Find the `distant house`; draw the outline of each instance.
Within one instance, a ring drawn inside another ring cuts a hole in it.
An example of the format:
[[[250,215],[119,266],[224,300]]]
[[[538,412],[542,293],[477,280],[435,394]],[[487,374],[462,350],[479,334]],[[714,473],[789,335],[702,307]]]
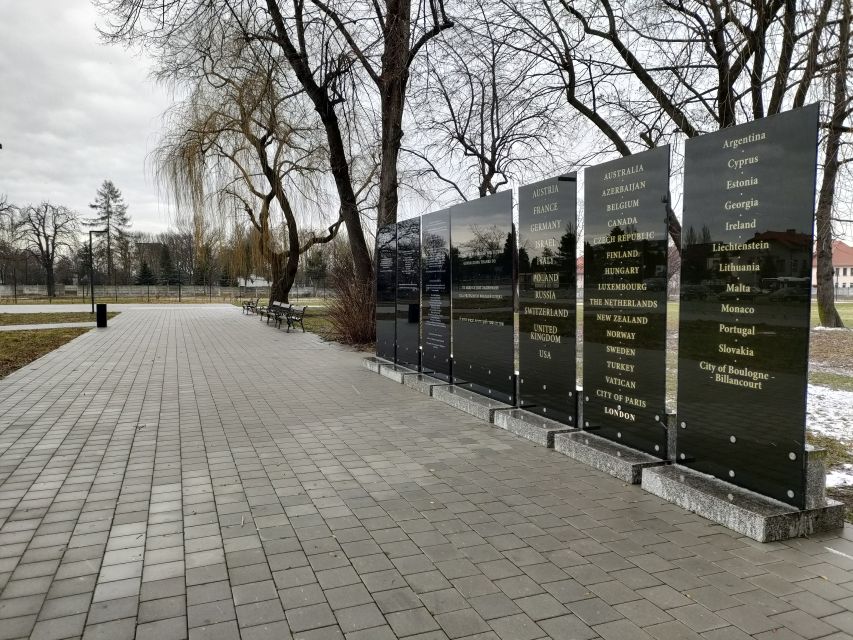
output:
[[[253,275],[247,278],[238,278],[238,286],[242,288],[267,288],[271,286],[271,283],[266,279],[262,277]]]
[[[853,295],[853,248],[841,241],[833,241],[832,248],[833,252],[834,284],[839,295]],[[816,258],[814,258],[812,268],[812,275],[813,287],[816,287]]]

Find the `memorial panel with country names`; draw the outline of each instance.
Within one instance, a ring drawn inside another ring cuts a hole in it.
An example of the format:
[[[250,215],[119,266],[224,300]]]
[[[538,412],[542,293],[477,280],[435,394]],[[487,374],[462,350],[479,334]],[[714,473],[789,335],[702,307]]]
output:
[[[664,146],[589,168],[585,171],[583,373],[583,427],[598,435],[659,457],[667,455],[667,437],[665,425],[667,269],[667,232],[666,219],[669,185],[669,146]]]
[[[577,181],[575,173],[542,181],[519,188],[519,238],[518,261],[519,309],[519,406],[531,412],[573,426],[575,422],[577,289],[576,272]]]
[[[678,461],[699,471],[801,508],[805,507],[805,431],[818,108],[814,105],[688,140],[686,150],[679,334],[678,417]]]
[[[453,383],[501,402],[514,403],[514,272],[515,246],[512,222],[512,191],[507,191],[451,207],[451,229],[453,365]]]
[[[421,225],[419,217],[397,222],[397,270],[396,303],[396,361],[399,365],[414,369],[419,368],[420,352],[420,269],[421,242],[420,231]]]
[[[421,359],[423,372],[439,379],[450,381],[451,371],[451,281],[450,236],[450,208],[423,215],[421,219],[422,233],[422,302],[421,311],[422,333],[422,354]]]
[[[396,235],[396,223],[379,228],[377,232],[376,263],[376,355],[394,362],[396,355],[396,262],[397,258]]]

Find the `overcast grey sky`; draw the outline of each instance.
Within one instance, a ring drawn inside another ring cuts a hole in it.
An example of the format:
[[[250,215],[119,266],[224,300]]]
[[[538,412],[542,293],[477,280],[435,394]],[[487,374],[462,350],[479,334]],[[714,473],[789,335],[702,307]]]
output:
[[[0,3],[0,117],[0,194],[5,194],[17,205],[46,200],[68,206],[87,216],[98,186],[108,177],[123,192],[135,230],[157,232],[170,223],[167,197],[157,193],[148,162],[149,151],[156,145],[161,113],[173,102],[166,89],[149,80],[149,61],[123,48],[101,44],[95,26],[99,16],[88,0],[5,0]]]

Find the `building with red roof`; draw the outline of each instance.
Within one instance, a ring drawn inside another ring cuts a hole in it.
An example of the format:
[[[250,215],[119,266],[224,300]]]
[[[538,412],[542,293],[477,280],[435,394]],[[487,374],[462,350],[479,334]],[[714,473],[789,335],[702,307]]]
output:
[[[833,241],[832,247],[833,251],[833,265],[835,273],[835,286],[837,295],[846,296],[853,296],[853,248],[841,241]],[[813,285],[816,286],[816,257],[813,261],[812,274]]]

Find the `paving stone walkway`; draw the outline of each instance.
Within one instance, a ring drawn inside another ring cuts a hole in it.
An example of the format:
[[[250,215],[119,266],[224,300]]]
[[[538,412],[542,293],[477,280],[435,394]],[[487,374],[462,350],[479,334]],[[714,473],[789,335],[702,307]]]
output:
[[[617,480],[481,422],[360,368],[361,354],[322,342],[310,334],[280,332],[233,308],[169,308],[125,310],[106,330],[94,330],[0,382],[0,639],[273,639],[424,640],[640,639],[851,638],[853,633],[853,532],[760,545]]]

